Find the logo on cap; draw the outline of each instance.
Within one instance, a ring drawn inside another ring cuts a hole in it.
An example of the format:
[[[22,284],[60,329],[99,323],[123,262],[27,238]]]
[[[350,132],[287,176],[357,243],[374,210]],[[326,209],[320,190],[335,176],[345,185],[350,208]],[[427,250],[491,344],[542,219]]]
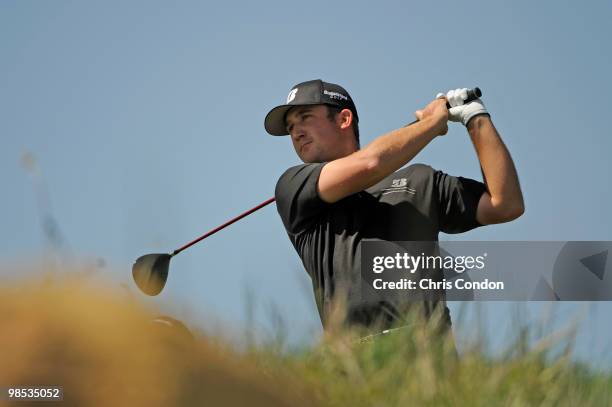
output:
[[[297,91],[298,93],[298,88],[294,88],[296,89],[292,89],[288,95],[287,98],[286,104],[288,104],[294,100],[296,96]]]
[[[348,97],[340,93],[336,92],[332,92],[325,90],[324,89],[323,93],[328,96],[332,99],[343,100],[348,101]]]

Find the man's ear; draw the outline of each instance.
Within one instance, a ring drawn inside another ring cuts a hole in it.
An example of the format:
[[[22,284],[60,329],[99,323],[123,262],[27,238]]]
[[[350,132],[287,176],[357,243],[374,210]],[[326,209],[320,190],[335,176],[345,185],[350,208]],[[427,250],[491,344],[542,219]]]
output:
[[[354,119],[354,115],[350,109],[343,109],[338,113],[337,118],[337,122],[341,129],[346,129],[350,128]]]

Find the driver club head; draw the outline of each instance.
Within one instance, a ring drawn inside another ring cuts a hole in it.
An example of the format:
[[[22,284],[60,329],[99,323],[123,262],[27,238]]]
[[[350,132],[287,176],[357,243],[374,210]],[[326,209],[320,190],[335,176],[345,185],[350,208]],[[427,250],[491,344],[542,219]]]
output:
[[[145,294],[152,296],[158,295],[162,290],[166,284],[171,256],[170,254],[162,253],[156,253],[154,254],[149,254],[139,257],[133,265],[132,270],[133,277],[136,284]]]

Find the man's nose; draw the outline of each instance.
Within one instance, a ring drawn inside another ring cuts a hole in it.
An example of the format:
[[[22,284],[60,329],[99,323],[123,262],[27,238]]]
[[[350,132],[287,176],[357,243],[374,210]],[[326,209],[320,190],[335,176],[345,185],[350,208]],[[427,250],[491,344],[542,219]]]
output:
[[[292,130],[291,135],[291,136],[294,141],[298,141],[305,136],[302,128],[296,125]]]

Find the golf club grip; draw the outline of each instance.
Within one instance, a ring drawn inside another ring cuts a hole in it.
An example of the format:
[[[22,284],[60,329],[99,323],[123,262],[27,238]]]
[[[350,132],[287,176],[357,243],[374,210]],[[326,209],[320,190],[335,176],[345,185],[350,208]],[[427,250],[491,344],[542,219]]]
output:
[[[475,88],[467,90],[467,97],[463,104],[465,104],[475,100],[481,97],[482,96],[482,92],[480,88],[479,87],[475,87]],[[447,101],[447,108],[450,108],[450,106]]]
[[[482,96],[482,92],[480,88],[479,87],[475,87],[475,88],[467,90],[467,98],[465,99],[464,104],[466,104],[479,98]],[[405,127],[407,127],[419,121],[417,120],[414,121],[404,126]],[[449,110],[451,107],[450,105],[447,101],[446,106]]]
[[[265,201],[253,208],[241,214],[219,226],[211,230],[193,241],[174,251],[171,255],[173,256],[204,239],[212,235],[243,218],[254,212],[275,201],[274,197]]]

